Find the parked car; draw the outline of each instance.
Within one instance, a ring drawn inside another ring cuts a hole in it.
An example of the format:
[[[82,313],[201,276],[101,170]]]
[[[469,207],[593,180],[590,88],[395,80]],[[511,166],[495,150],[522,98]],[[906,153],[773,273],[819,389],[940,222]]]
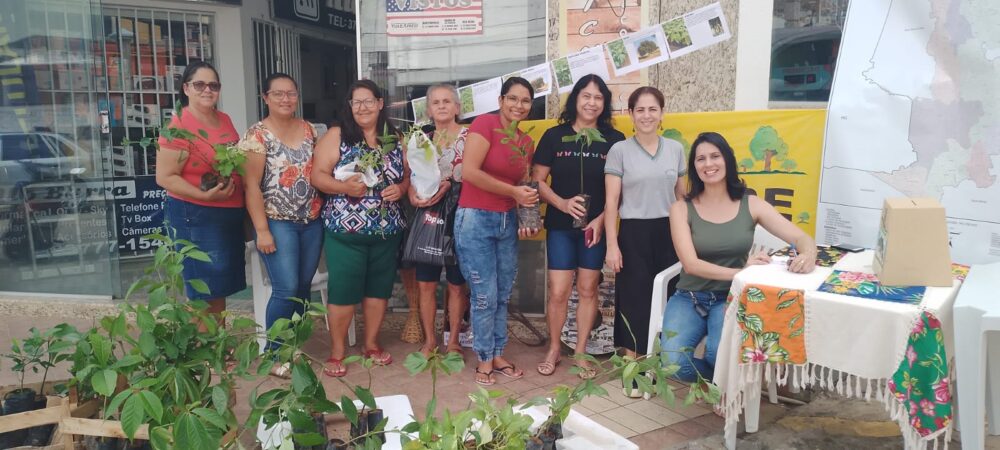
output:
[[[770,100],[775,101],[789,100],[828,101],[834,73],[834,69],[843,29],[836,26],[813,26],[815,27],[781,28],[775,30],[772,40],[771,73],[770,78]]]
[[[25,184],[37,182],[67,180],[72,176],[85,175],[93,169],[90,154],[68,138],[59,134],[48,132],[0,132],[0,200],[7,201],[19,198],[20,194],[17,190]]]

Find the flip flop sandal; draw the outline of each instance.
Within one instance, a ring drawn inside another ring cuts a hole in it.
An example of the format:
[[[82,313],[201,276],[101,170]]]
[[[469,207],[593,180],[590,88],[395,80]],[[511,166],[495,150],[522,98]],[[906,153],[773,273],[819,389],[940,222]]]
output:
[[[556,368],[559,364],[561,362],[561,358],[558,358],[554,361],[549,361],[547,360],[539,363],[536,369],[541,375],[545,376],[549,376],[554,373]]]
[[[583,380],[589,380],[595,378],[597,375],[597,370],[592,367],[589,367],[578,365],[575,366],[580,369],[576,376]]]
[[[517,367],[513,364],[508,365],[494,369],[494,372],[498,372],[503,375],[507,377],[515,380],[523,378],[524,374],[523,373],[517,374]]]
[[[335,358],[331,357],[325,361],[323,371],[324,375],[331,377],[338,378],[345,376],[347,373],[347,367],[343,364],[344,358]],[[336,364],[339,368],[335,370],[330,368],[329,364]]]
[[[486,372],[480,371],[478,367],[476,367],[475,370],[476,375],[475,382],[480,385],[487,386],[491,386],[496,383],[495,378],[492,376],[494,371],[490,371]],[[484,375],[486,378],[484,382],[478,375]]]
[[[291,367],[289,363],[282,364],[273,364],[269,372],[270,375],[281,379],[286,379],[286,380],[291,378]]]
[[[393,360],[391,355],[387,352],[380,348],[373,349],[367,350],[363,353],[366,358],[372,358],[375,364],[383,366],[391,364]]]

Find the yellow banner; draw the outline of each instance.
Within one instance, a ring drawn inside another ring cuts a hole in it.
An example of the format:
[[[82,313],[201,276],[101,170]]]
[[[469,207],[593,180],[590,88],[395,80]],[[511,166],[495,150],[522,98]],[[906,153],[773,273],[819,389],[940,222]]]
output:
[[[691,144],[700,132],[714,131],[723,135],[734,149],[741,177],[758,196],[776,207],[777,211],[814,237],[825,118],[826,110],[766,110],[762,111],[683,113],[665,115],[662,125],[664,136],[679,141],[689,153]],[[535,127],[530,134],[537,143],[544,131],[556,124],[556,119],[523,122],[520,127],[525,130]],[[626,115],[614,116],[614,126],[628,137],[634,134],[630,116]]]

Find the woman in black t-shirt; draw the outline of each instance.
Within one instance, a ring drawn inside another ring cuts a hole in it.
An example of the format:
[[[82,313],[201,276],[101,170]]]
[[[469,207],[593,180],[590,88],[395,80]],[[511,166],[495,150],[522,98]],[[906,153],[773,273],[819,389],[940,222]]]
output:
[[[604,81],[598,75],[587,75],[576,82],[557,125],[546,131],[539,142],[533,160],[533,178],[539,182],[539,195],[549,204],[545,219],[549,289],[547,316],[550,339],[549,352],[536,369],[543,375],[551,375],[560,361],[560,335],[567,316],[567,305],[575,274],[579,301],[577,312],[577,339],[575,354],[586,353],[587,338],[592,328],[600,323],[597,298],[598,286],[606,249],[602,239],[605,196],[603,174],[606,157],[611,145],[624,139],[623,134],[611,127],[611,93]],[[597,129],[605,142],[592,141],[589,146],[575,138],[582,129]],[[580,378],[592,378],[596,373],[586,361],[578,361]],[[582,194],[589,197],[589,206],[585,204]]]

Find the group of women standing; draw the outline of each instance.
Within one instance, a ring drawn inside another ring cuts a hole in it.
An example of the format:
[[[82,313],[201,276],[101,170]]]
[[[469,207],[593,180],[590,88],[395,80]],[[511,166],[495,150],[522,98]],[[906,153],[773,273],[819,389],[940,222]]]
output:
[[[546,202],[549,349],[535,370],[550,376],[560,363],[559,335],[566,319],[568,298],[575,281],[579,297],[576,354],[585,353],[588,335],[599,321],[597,294],[603,265],[617,272],[615,343],[631,358],[645,351],[653,277],[680,259],[684,269],[665,313],[664,326],[677,334],[661,346],[681,368],[678,378],[710,377],[722,322],[722,309],[732,277],[743,265],[768,263],[767,254],[747,256],[757,223],[800,249],[789,270],[809,272],[816,258],[812,239],[755,196],[749,194],[738,176],[733,151],[719,133],[701,133],[687,158],[681,144],[660,135],[665,98],[655,87],[639,87],[627,100],[635,134],[627,139],[611,125],[611,92],[603,79],[593,74],[580,79],[571,91],[558,125],[546,131],[536,146],[520,129],[508,136],[511,124],[528,117],[534,97],[533,86],[521,77],[510,77],[502,84],[497,113],[478,116],[467,129],[458,124],[459,98],[453,85],[434,85],[428,91],[428,113],[435,125],[432,139],[440,149],[441,182],[437,194],[428,199],[419,198],[409,184],[410,175],[401,134],[388,120],[382,89],[367,79],[351,84],[339,124],[320,137],[309,123],[295,116],[299,94],[295,80],[284,74],[271,75],[261,87],[268,114],[240,138],[228,117],[216,108],[221,87],[215,68],[203,62],[187,66],[181,90],[183,109],[171,122],[205,138],[190,142],[161,138],[156,181],[167,190],[166,218],[174,236],[192,241],[210,256],[211,262],[185,259],[184,278],[203,280],[209,292],[188,283],[188,297],[207,301],[212,312],[223,311],[226,297],[245,288],[242,225],[245,209],[253,224],[257,246],[273,285],[265,327],[302,310],[309,288],[324,248],[328,273],[331,354],[323,369],[326,376],[344,377],[347,330],[359,303],[365,319],[363,353],[377,364],[390,364],[393,358],[377,341],[395,277],[406,219],[400,202],[405,196],[415,207],[428,207],[457,194],[453,226],[458,265],[446,267],[450,335],[447,350],[461,352],[458,340],[461,317],[469,307],[476,357],[475,382],[485,385],[495,384],[497,375],[518,379],[525,373],[503,355],[507,342],[507,309],[517,272],[517,239],[535,235],[540,230],[519,228],[516,208]],[[236,143],[247,152],[246,175],[200,189],[199,183],[215,154],[211,144]],[[438,347],[434,331],[435,291],[442,267],[417,265],[425,355]],[[378,170],[375,183],[350,170],[363,161]],[[596,129],[602,138],[588,144],[572,138],[586,129]],[[705,359],[693,359],[689,351],[707,334]],[[593,378],[594,368],[578,358],[579,377]],[[539,184],[536,190],[524,184],[526,173]],[[275,366],[272,374],[287,377],[287,367]]]

